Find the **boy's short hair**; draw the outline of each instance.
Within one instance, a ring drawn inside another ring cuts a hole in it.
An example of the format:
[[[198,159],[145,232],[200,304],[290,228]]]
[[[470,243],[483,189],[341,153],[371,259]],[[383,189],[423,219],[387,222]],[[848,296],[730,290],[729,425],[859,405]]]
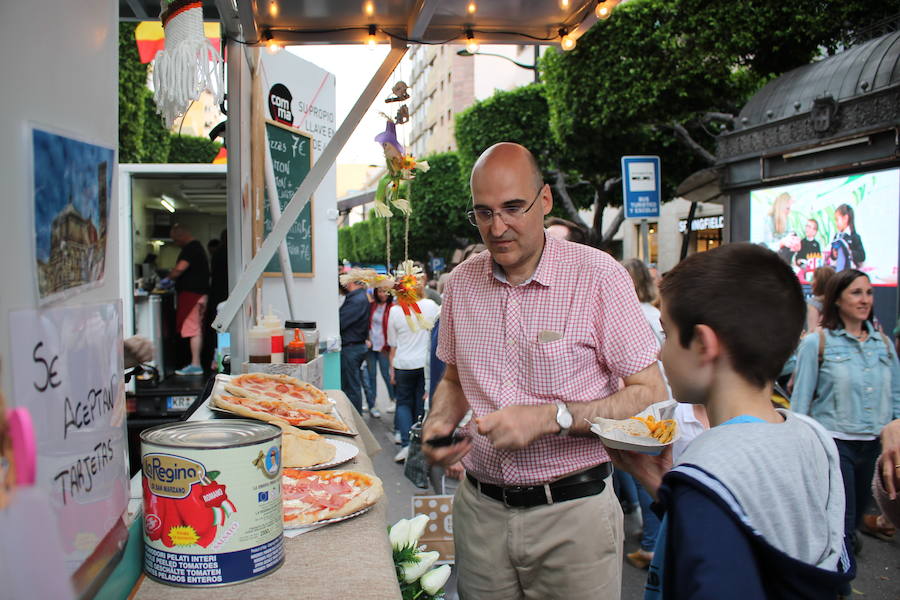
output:
[[[762,387],[774,380],[797,345],[805,318],[805,301],[799,281],[791,268],[782,261],[776,253],[763,247],[747,243],[732,243],[710,251],[692,254],[668,273],[660,287],[669,317],[678,328],[680,345],[687,347],[691,343],[696,325],[704,324],[713,329],[729,353],[734,370],[755,386]]]

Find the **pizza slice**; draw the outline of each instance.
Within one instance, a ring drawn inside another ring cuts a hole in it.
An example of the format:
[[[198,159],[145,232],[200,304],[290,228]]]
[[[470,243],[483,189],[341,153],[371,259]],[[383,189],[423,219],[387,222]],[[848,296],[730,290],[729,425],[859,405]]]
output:
[[[336,454],[336,447],[321,436],[311,431],[301,430],[281,422],[277,423],[283,430],[282,443],[283,466],[288,467],[311,467],[333,460]]]
[[[321,427],[349,433],[349,428],[342,422],[333,416],[321,412],[297,408],[276,400],[266,400],[256,397],[242,397],[224,394],[215,394],[212,402],[218,407],[239,415],[274,423],[286,423],[299,427]]]
[[[282,485],[284,520],[285,527],[300,527],[312,525],[318,522],[352,514],[376,503],[384,493],[380,478],[356,471],[307,471],[285,467],[283,472]]]
[[[234,395],[247,397],[256,396],[267,399],[281,400],[295,407],[327,413],[333,412],[333,406],[325,393],[310,384],[285,375],[260,373],[250,373],[236,376],[224,385],[226,391]]]

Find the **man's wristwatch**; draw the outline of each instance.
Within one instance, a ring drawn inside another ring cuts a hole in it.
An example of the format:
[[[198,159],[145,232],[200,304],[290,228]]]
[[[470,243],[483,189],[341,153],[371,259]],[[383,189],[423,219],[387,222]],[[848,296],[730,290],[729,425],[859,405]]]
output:
[[[560,429],[557,435],[563,436],[567,435],[573,424],[573,417],[571,413],[564,402],[557,402],[556,423],[559,425]]]

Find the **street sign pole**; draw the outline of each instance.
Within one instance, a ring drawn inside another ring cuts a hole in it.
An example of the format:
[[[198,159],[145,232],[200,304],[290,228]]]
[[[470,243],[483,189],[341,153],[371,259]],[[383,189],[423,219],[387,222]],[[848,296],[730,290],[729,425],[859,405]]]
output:
[[[649,233],[648,220],[644,218],[640,222],[640,232],[643,262],[649,266],[650,262],[649,243]]]
[[[661,178],[660,159],[656,156],[623,156],[621,160],[623,195],[626,219],[640,219],[640,247],[643,261],[648,265],[651,261],[649,250],[649,230],[648,218],[658,219],[660,214],[661,194]]]

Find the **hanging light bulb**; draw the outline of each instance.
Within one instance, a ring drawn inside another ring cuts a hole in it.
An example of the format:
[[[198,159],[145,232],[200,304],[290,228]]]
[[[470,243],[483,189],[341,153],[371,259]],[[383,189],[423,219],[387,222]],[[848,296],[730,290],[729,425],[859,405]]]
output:
[[[466,49],[470,54],[474,54],[478,52],[480,46],[474,37],[474,32],[470,29],[466,31],[466,39],[467,37],[466,45]]]
[[[277,53],[283,48],[282,44],[273,39],[272,32],[267,30],[264,34],[264,38],[266,41],[266,49],[268,53],[273,54]]]
[[[374,50],[377,45],[376,32],[376,25],[368,25],[368,33],[367,44],[370,50]]]
[[[595,13],[598,19],[605,20],[611,16],[615,4],[616,3],[610,0],[602,0],[596,5]]]
[[[577,43],[575,38],[569,35],[566,29],[563,28],[559,30],[560,40],[560,44],[561,48],[565,51],[569,51],[575,48]]]
[[[365,15],[370,16],[374,15],[375,11],[375,3],[371,0],[366,0],[363,7]]]
[[[559,7],[564,10],[568,9],[570,5],[570,1],[568,0],[559,0]]]
[[[475,1],[474,0],[470,0],[470,1],[467,6],[467,11],[469,15],[474,14],[477,10],[477,5]]]
[[[270,16],[275,17],[277,17],[279,13],[279,8],[277,2],[274,0],[270,0],[269,5],[269,12]]]

